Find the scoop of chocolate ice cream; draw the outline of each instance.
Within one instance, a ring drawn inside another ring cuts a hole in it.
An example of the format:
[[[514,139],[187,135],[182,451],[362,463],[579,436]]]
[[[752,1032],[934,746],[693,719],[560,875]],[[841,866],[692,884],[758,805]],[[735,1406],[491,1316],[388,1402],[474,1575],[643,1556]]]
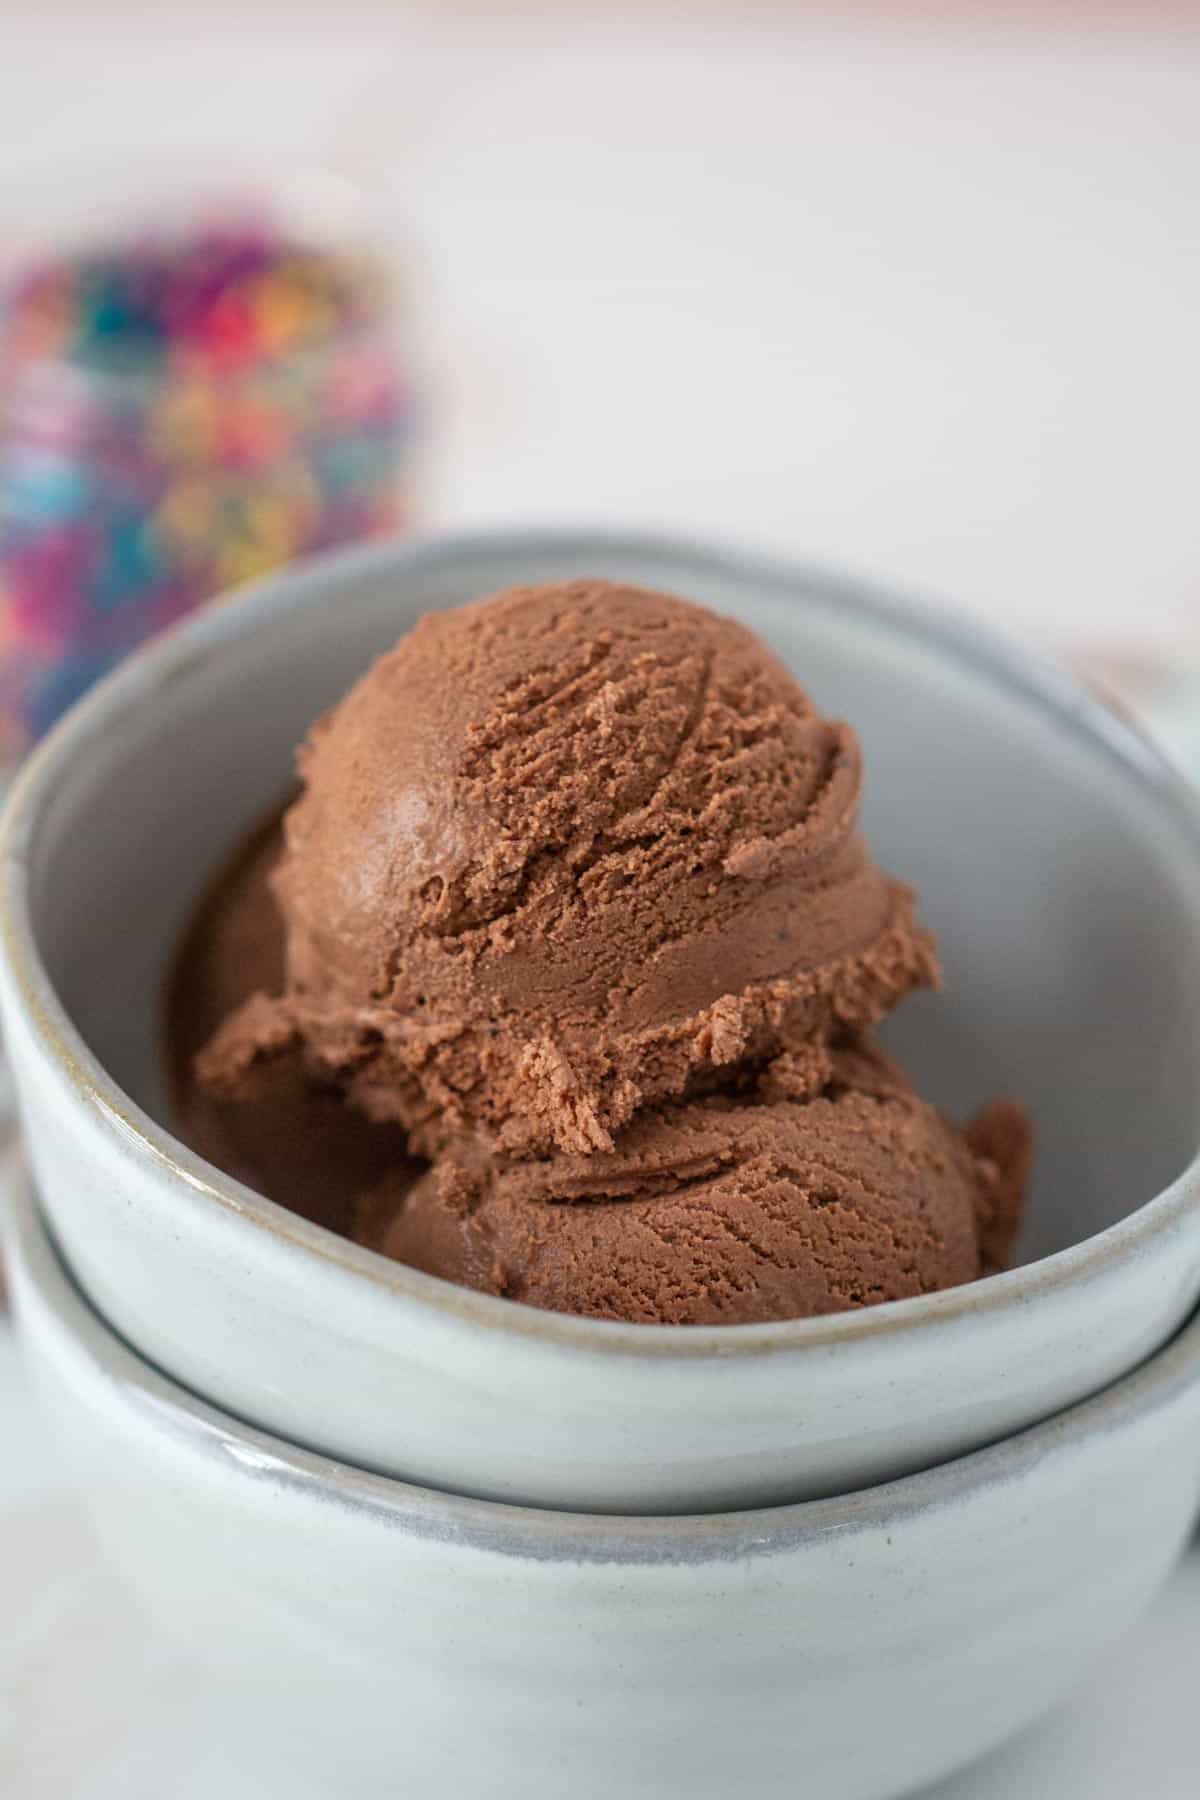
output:
[[[918,1097],[901,1071],[872,1047],[835,1052],[823,1087],[812,1097],[714,1096],[644,1109],[610,1150],[521,1161],[486,1157],[472,1140],[455,1144],[415,1187],[386,1179],[359,1201],[358,1239],[412,1266],[482,1291],[558,1311],[638,1323],[729,1324],[812,1316],[925,1293],[968,1282],[1007,1256],[1018,1220],[1029,1140],[1018,1109],[990,1111],[979,1143],[956,1132]]]
[[[278,815],[264,823],[217,873],[181,942],[168,988],[165,1026],[171,1082],[180,1132],[200,1155],[291,1211],[341,1233],[349,1229],[354,1196],[387,1172],[394,1182],[413,1179],[418,1166],[408,1159],[404,1132],[395,1125],[374,1125],[348,1107],[334,1084],[312,1080],[297,1058],[282,1058],[261,1069],[252,1103],[223,1099],[195,1078],[194,1056],[228,1014],[256,990],[276,994],[283,985],[283,929],[269,880],[283,845]]]
[[[724,1072],[880,1019],[911,988],[936,978],[931,940],[914,923],[912,894],[876,869],[857,831],[862,765],[852,729],[823,717],[781,664],[743,626],[679,599],[595,580],[521,590],[423,619],[313,731],[299,759],[304,791],[290,811],[276,888],[286,927],[287,979],[283,997],[259,996],[225,1025],[201,1065],[206,1081],[228,1095],[244,1091],[257,1066],[296,1053],[372,1119],[401,1122],[428,1154],[464,1130],[513,1155],[606,1152],[641,1106],[712,1087]]]

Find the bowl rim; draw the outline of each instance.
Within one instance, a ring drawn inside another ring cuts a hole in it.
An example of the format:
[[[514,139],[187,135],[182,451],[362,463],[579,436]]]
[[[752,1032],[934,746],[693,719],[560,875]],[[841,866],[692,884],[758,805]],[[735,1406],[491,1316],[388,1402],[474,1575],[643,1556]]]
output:
[[[107,1385],[118,1404],[146,1427],[243,1480],[264,1481],[304,1502],[333,1504],[413,1536],[527,1560],[597,1564],[683,1565],[777,1555],[830,1537],[889,1532],[1022,1478],[1046,1459],[1110,1434],[1200,1388],[1200,1311],[1166,1345],[1099,1393],[1007,1438],[934,1467],[847,1495],[720,1512],[633,1516],[523,1506],[448,1492],[360,1468],[287,1441],[232,1415],[173,1380],[132,1348],[82,1294],[61,1257],[27,1175],[20,1169],[9,1187],[5,1237],[20,1328],[29,1299],[48,1316],[67,1357],[86,1364],[88,1376]]]
[[[628,558],[715,579],[751,583],[761,599],[809,597],[854,612],[873,628],[917,643],[1026,702],[1138,783],[1190,852],[1200,917],[1200,801],[1145,734],[1054,664],[1010,645],[1002,634],[924,603],[806,563],[687,538],[602,527],[473,531],[388,541],[327,553],[249,585],[219,606],[196,613],[151,641],[95,686],[50,732],[19,772],[0,821],[0,952],[40,1055],[68,1097],[127,1150],[132,1147],[203,1206],[210,1204],[389,1297],[470,1325],[576,1351],[685,1360],[782,1353],[880,1339],[987,1315],[1098,1278],[1137,1255],[1200,1204],[1200,1149],[1167,1187],[1115,1224],[1045,1258],[959,1287],[823,1317],[763,1323],[701,1326],[634,1324],[553,1313],[467,1289],[384,1258],[290,1212],[198,1156],[127,1096],[85,1044],[55,990],[40,956],[29,908],[28,863],[40,824],[63,774],[112,720],[204,665],[235,653],[239,641],[324,602],[337,581],[389,574],[395,580],[453,566],[468,583],[476,566],[485,590],[489,568],[497,558]]]

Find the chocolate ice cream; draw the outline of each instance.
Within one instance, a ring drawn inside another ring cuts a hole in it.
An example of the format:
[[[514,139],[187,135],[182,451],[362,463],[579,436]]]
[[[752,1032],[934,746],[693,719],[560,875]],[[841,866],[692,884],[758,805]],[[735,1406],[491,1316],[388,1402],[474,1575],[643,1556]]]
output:
[[[835,1055],[826,1087],[811,1099],[714,1096],[643,1109],[612,1150],[522,1162],[482,1155],[476,1140],[452,1146],[416,1186],[388,1177],[360,1201],[355,1235],[393,1258],[473,1288],[548,1309],[632,1322],[719,1324],[818,1315],[934,1291],[973,1280],[988,1257],[1006,1257],[1017,1222],[1025,1134],[1020,1118],[993,1119],[992,1156],[983,1156],[919,1099],[899,1068],[864,1045]]]
[[[339,1232],[349,1231],[354,1200],[361,1190],[387,1173],[399,1182],[412,1168],[403,1131],[397,1126],[373,1126],[346,1105],[336,1087],[313,1081],[297,1059],[282,1058],[262,1070],[252,1105],[225,1100],[194,1078],[194,1057],[227,1015],[255,991],[280,992],[283,982],[283,930],[269,879],[283,845],[279,818],[273,816],[242,846],[215,879],[181,945],[168,992],[168,1058],[181,1134],[205,1158],[294,1212]]]
[[[583,580],[509,593],[422,620],[312,731],[298,758],[302,791],[285,816],[282,847],[264,842],[205,910],[182,956],[175,1008],[185,1128],[213,1160],[362,1243],[438,1276],[541,1307],[638,1322],[737,1323],[817,1314],[937,1290],[1004,1266],[1019,1224],[1029,1161],[1029,1129],[1019,1106],[999,1102],[961,1133],[944,1122],[873,1043],[869,1029],[912,989],[938,978],[931,938],[915,923],[912,892],[876,869],[857,830],[862,760],[851,727],[825,718],[772,654],[740,625],[670,596]],[[415,1183],[411,1150],[433,1162]]]
[[[304,792],[289,813],[277,888],[287,934],[287,986],[282,998],[259,996],[230,1021],[204,1061],[206,1079],[234,1095],[256,1064],[297,1049],[368,1118],[401,1122],[425,1154],[468,1128],[510,1154],[604,1150],[643,1104],[708,1087],[724,1071],[880,1018],[912,988],[935,980],[933,944],[913,920],[913,895],[875,868],[856,829],[862,773],[859,746],[850,726],[823,718],[790,674],[745,627],[680,600],[594,580],[523,590],[423,619],[314,730],[299,759]]]

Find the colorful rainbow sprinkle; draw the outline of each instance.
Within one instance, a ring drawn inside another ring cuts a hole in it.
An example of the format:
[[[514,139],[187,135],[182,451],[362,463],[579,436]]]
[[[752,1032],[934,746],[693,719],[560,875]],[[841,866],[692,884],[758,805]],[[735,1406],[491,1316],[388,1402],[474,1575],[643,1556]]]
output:
[[[289,559],[345,541],[396,529],[405,520],[403,481],[413,421],[413,391],[397,352],[390,297],[374,261],[313,248],[257,224],[224,222],[178,235],[144,236],[111,248],[43,263],[0,297],[0,755],[11,762],[130,647],[199,604]]]

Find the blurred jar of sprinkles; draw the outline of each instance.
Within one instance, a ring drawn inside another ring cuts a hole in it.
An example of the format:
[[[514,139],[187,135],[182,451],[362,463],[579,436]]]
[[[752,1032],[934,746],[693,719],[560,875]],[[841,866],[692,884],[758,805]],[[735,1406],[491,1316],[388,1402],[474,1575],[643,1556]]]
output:
[[[330,230],[327,205],[316,228],[292,202],[257,195],[156,207],[153,217],[28,263],[8,277],[0,301],[0,759],[9,766],[81,693],[137,643],[195,607],[286,561],[329,546],[396,529],[407,520],[414,404],[389,261],[356,232]]]

